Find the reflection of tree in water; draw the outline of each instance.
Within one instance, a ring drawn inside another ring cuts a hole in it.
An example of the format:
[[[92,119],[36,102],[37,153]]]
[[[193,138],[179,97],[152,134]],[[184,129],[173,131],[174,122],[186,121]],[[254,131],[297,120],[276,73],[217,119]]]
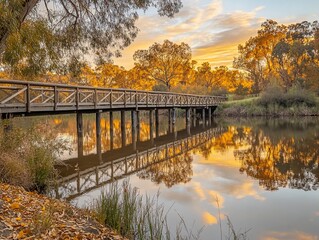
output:
[[[276,127],[267,125],[267,127],[263,126],[258,129],[253,129],[250,133],[245,135],[243,139],[249,143],[249,147],[244,150],[236,150],[234,154],[242,163],[240,171],[259,180],[260,185],[264,187],[268,190],[275,190],[281,187],[287,187],[306,190],[316,190],[319,185],[319,170],[318,166],[319,160],[319,137],[317,129],[312,125],[310,129],[306,127],[300,128],[300,125],[283,124]]]
[[[158,183],[156,184],[164,183],[167,187],[171,187],[176,184],[181,183],[186,183],[190,181],[193,174],[192,166],[191,164],[193,160],[192,155],[188,152],[177,156],[150,166],[145,169],[138,174],[139,177],[143,179],[149,179],[153,182]]]

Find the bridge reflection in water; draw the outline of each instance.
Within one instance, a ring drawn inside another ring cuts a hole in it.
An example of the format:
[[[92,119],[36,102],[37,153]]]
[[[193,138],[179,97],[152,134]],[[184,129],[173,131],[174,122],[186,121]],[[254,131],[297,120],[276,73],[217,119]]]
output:
[[[69,159],[64,161],[65,165],[57,166],[59,173],[61,177],[58,182],[57,187],[50,193],[53,197],[71,200],[83,194],[87,193],[104,185],[126,177],[130,175],[139,173],[141,178],[147,178],[148,174],[143,173],[143,171],[155,165],[175,159],[177,163],[185,160],[189,152],[211,140],[225,131],[222,127],[216,127],[214,124],[206,128],[199,126],[169,133],[147,141],[131,144],[121,148],[108,151],[104,153],[98,150],[102,148],[97,145],[98,153],[85,156],[82,155],[78,158]],[[184,176],[184,178],[189,178],[192,176]],[[98,140],[98,145],[102,142]],[[179,180],[183,179],[179,175]]]

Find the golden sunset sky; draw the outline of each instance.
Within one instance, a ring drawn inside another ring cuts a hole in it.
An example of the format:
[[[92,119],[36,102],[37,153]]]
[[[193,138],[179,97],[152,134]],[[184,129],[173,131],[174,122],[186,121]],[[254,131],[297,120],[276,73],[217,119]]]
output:
[[[143,49],[147,49],[155,42],[161,43],[166,39],[177,43],[184,42],[189,44],[192,48],[193,58],[200,63],[207,61],[214,66],[218,66],[222,65],[231,66],[234,58],[237,56],[237,48],[238,44],[244,43],[252,36],[256,35],[257,31],[260,27],[261,23],[268,19],[276,20],[278,23],[287,24],[305,21],[312,21],[319,20],[319,0],[183,0],[183,7],[177,15],[173,18],[159,17],[155,10],[149,10],[145,13],[141,13],[140,17],[137,23],[140,31],[134,42],[122,52],[122,57],[114,60],[115,64],[123,66],[128,69],[134,66],[133,55],[136,50]]]

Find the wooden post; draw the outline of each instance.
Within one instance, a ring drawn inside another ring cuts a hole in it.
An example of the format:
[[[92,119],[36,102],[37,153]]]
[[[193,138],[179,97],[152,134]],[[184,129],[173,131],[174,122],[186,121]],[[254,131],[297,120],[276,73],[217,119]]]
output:
[[[59,93],[57,87],[58,86],[54,86],[54,111],[57,111],[58,104],[59,98]]]
[[[150,132],[150,139],[153,144],[154,137],[153,134],[153,124],[154,126],[153,121],[153,114],[154,110],[152,108],[149,112],[149,118]]]
[[[168,133],[172,132],[172,125],[171,127],[172,123],[172,118],[171,120],[172,113],[170,107],[168,110]]]
[[[26,95],[26,101],[27,103],[26,108],[28,113],[32,112],[31,111],[31,88],[30,84],[27,84]]]
[[[83,117],[82,113],[77,113],[77,134],[78,150],[78,157],[82,157],[83,155]]]
[[[99,158],[99,161],[102,162],[102,157],[101,140],[101,112],[99,111],[97,112],[96,113],[96,142],[97,154]]]
[[[186,111],[186,124],[187,134],[190,135],[191,118],[191,108],[187,108]]]
[[[160,137],[159,136],[159,111],[158,107],[155,111],[155,125],[156,131],[155,129],[156,133],[156,138]]]
[[[113,150],[114,146],[114,133],[113,118],[113,111],[111,111],[109,112],[110,128],[110,150]]]
[[[126,145],[126,135],[125,120],[125,110],[122,110],[121,113],[121,129],[122,143],[122,147],[125,147]]]
[[[208,125],[211,126],[212,122],[212,108],[210,107],[208,107]]]
[[[206,125],[206,119],[205,112],[205,108],[202,108],[202,124],[204,129]]]
[[[193,127],[196,127],[197,115],[196,108],[194,108],[193,111]]]
[[[137,133],[136,133],[137,135],[137,142],[140,142],[140,111],[136,111],[136,125],[137,129],[136,127]]]
[[[136,144],[137,140],[136,135],[136,111],[134,110],[132,111],[131,112],[131,126],[132,140],[133,150],[136,150]]]

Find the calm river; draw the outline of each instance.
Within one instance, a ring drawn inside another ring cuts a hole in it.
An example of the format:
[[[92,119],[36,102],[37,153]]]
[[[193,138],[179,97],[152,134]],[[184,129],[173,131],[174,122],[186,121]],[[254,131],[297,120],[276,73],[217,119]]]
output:
[[[120,182],[128,178],[131,185],[138,188],[142,194],[155,195],[160,191],[159,199],[169,210],[169,222],[173,229],[182,216],[188,226],[192,227],[194,232],[204,226],[200,239],[221,239],[221,232],[225,240],[229,234],[227,224],[227,216],[237,232],[247,232],[248,239],[298,239],[302,240],[319,239],[319,182],[319,118],[275,119],[215,119],[210,127],[195,126],[191,128],[191,133],[186,131],[184,118],[178,117],[175,134],[169,131],[166,116],[161,114],[159,136],[150,142],[149,126],[146,113],[142,117],[140,138],[141,142],[134,148],[131,143],[130,116],[126,117],[127,121],[127,147],[121,148],[120,121],[118,114],[114,116],[114,142],[112,150],[110,144],[110,129],[108,113],[104,113],[101,120],[102,129],[101,154],[97,153],[94,115],[84,115],[84,125],[83,147],[79,147],[76,129],[76,119],[74,115],[63,115],[39,118],[14,119],[18,125],[25,126],[32,124],[47,124],[47,129],[55,133],[56,138],[67,140],[69,151],[64,151],[60,158],[67,165],[58,167],[62,179],[60,185],[51,191],[52,196],[69,200],[73,204],[83,207],[90,205],[94,199],[98,198],[100,193],[115,178]],[[218,222],[221,218],[221,228]]]

